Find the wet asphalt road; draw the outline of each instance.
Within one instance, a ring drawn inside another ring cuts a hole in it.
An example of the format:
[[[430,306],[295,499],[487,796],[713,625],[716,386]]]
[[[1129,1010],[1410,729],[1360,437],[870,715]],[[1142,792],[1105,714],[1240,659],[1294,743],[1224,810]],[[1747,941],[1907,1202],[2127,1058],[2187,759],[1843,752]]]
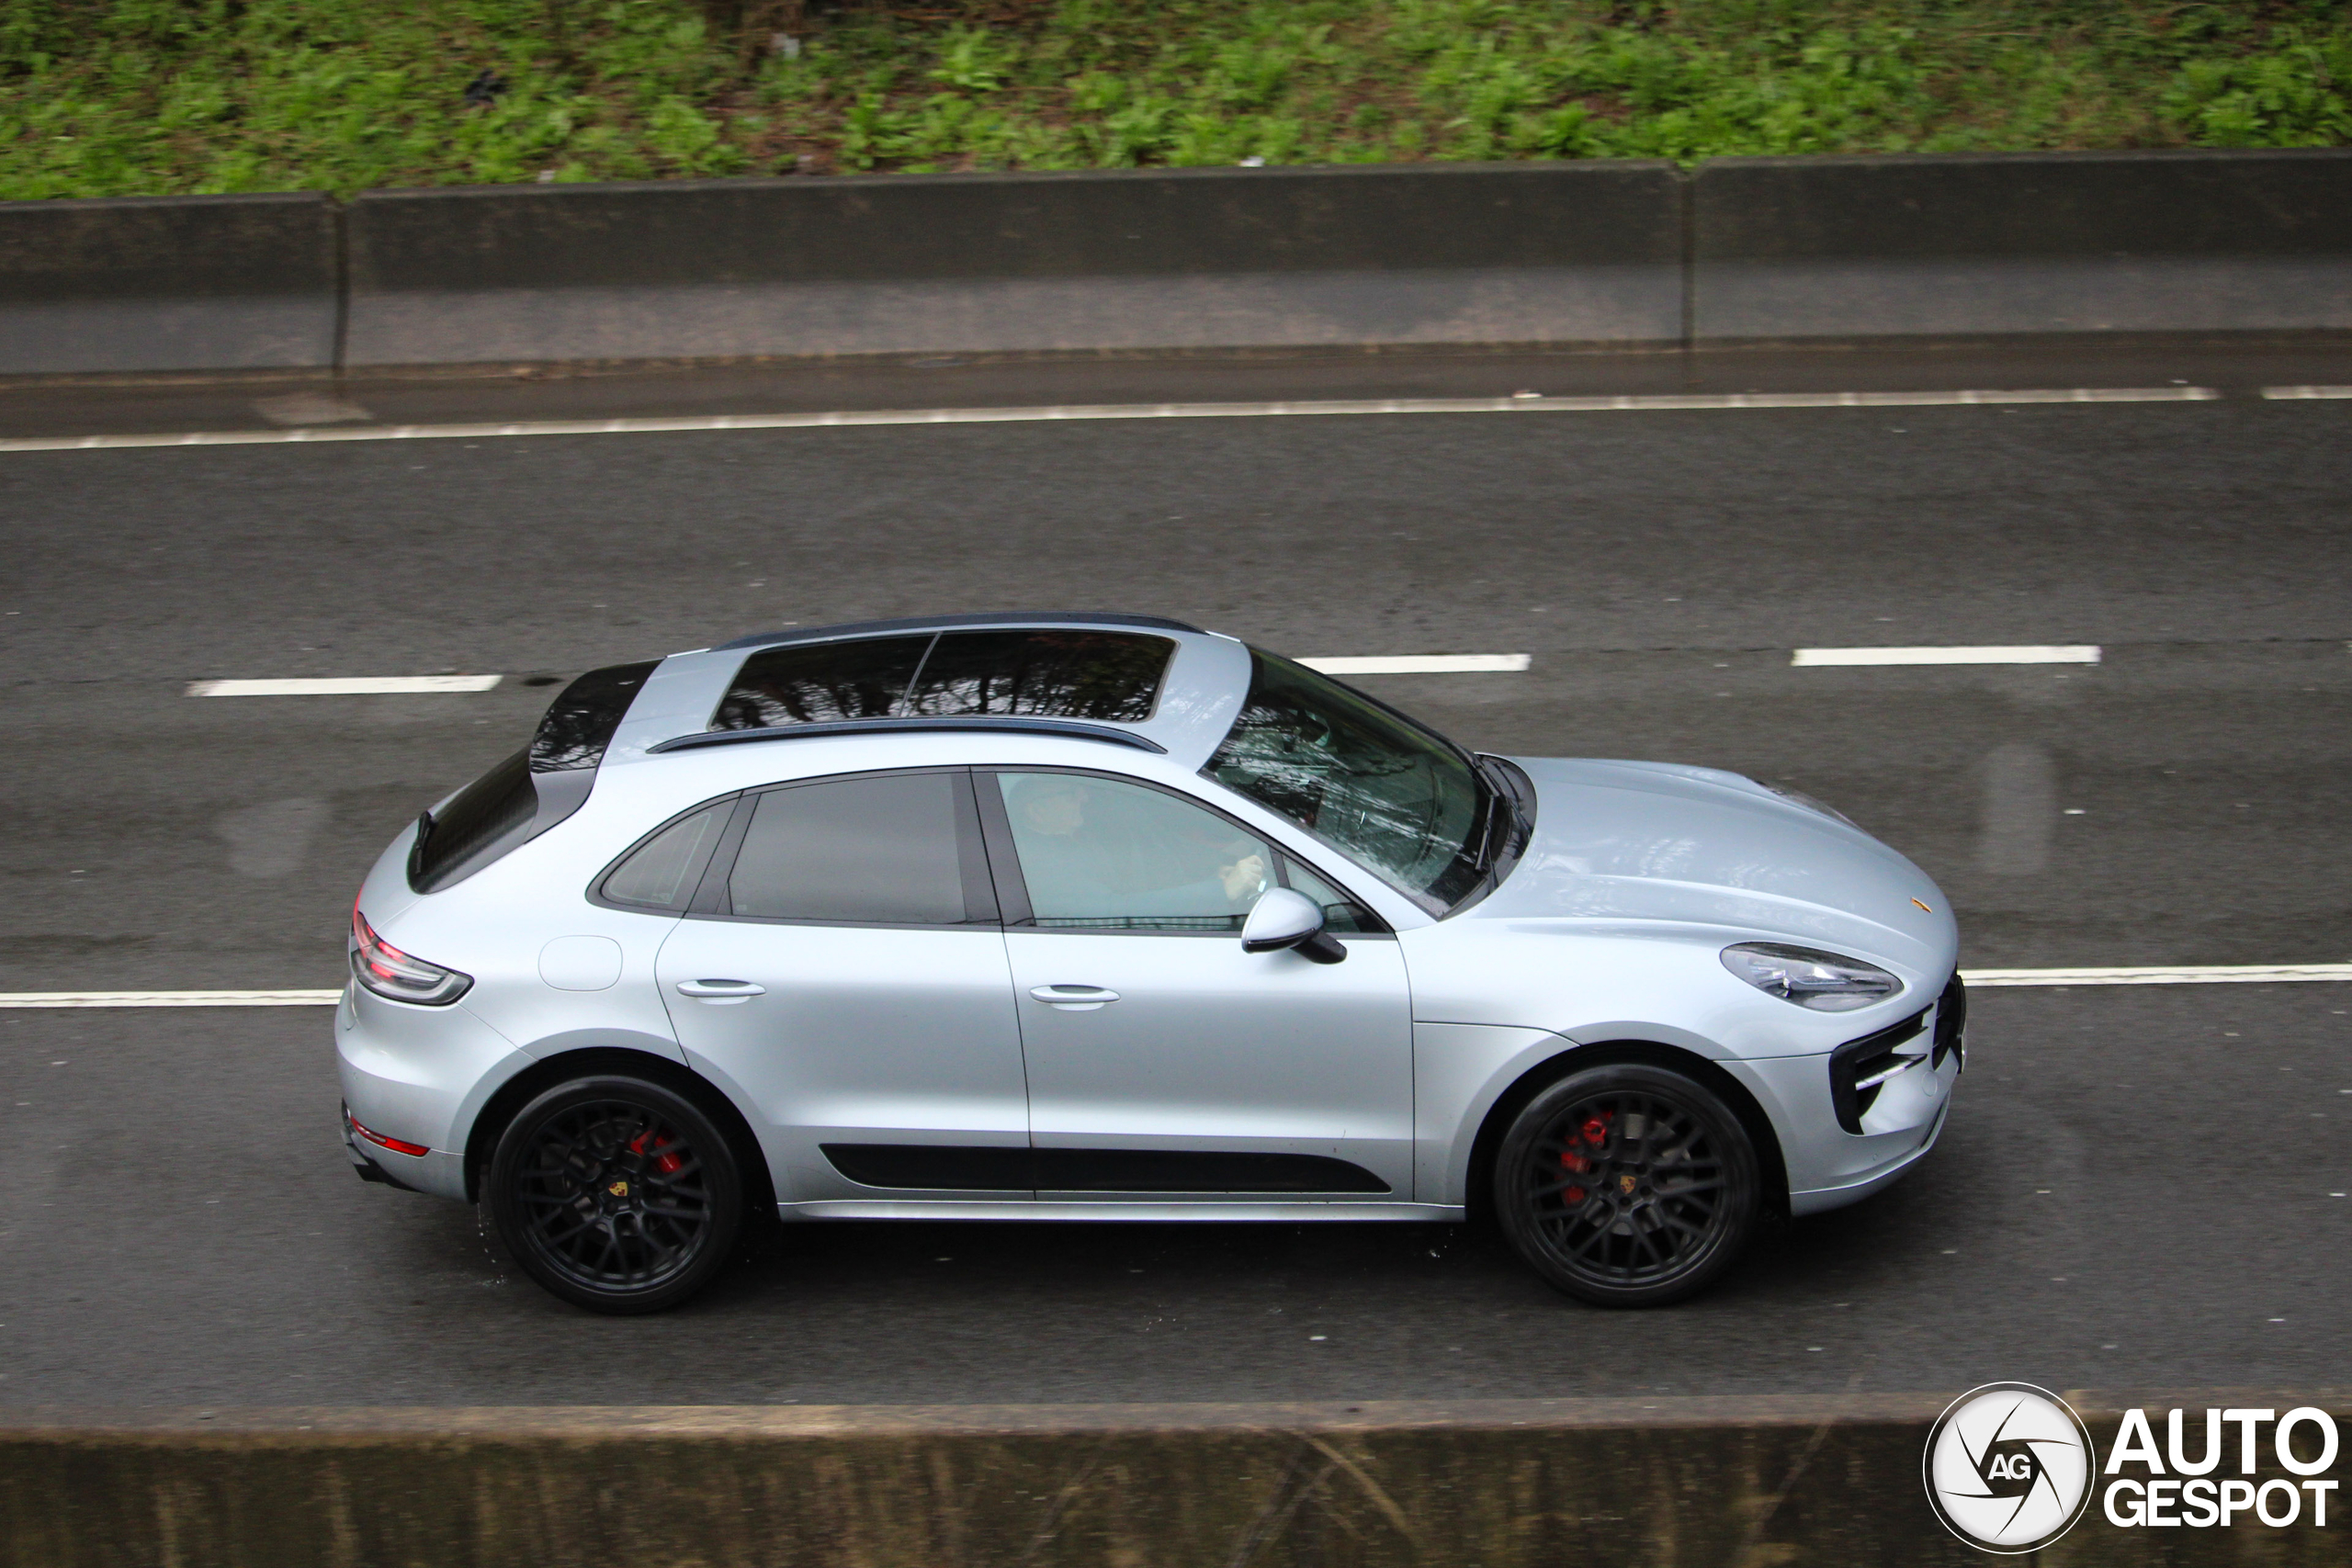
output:
[[[0,756],[0,990],[333,986],[351,887],[378,846],[417,807],[517,743],[548,691],[523,683],[781,625],[967,609],[1102,607],[1173,615],[1295,653],[1532,652],[1528,674],[1368,678],[1365,683],[1481,748],[1705,762],[1796,785],[1845,809],[1935,874],[1959,909],[1972,967],[2352,961],[2352,403],[2185,404],[1014,425],[9,455],[0,461],[0,695],[11,743]],[[1983,992],[1954,1120],[1932,1161],[1880,1200],[1788,1227],[1707,1299],[1660,1314],[1601,1315],[1554,1299],[1477,1232],[1407,1226],[808,1226],[755,1240],[743,1265],[690,1309],[653,1322],[596,1322],[518,1280],[465,1209],[358,1184],[337,1151],[323,1010],[0,1013],[0,1404],[1234,1399],[1957,1388],[1992,1378],[2144,1388],[2341,1382],[2352,1185],[2352,985]],[[2097,668],[1794,670],[1791,648],[1878,643],[2101,643]],[[504,672],[481,696],[189,700],[191,678]]]

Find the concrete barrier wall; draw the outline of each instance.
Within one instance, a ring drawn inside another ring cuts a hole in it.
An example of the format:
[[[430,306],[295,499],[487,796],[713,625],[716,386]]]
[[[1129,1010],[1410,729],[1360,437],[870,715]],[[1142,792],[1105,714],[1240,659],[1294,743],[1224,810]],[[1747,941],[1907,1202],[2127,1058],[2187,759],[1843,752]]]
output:
[[[339,210],[330,199],[314,192],[271,195],[0,203],[0,374],[34,375],[122,372],[330,368],[334,365],[340,301]]]
[[[2059,333],[2214,335],[2352,329],[2352,149],[2267,152],[2148,152],[1961,156],[1728,159],[1703,164],[1693,176],[1691,210],[1693,336],[1705,344],[1897,339],[1981,339]]]
[[[1922,1446],[1942,1399],[1897,1395],[1819,1399],[1539,1400],[1442,1404],[293,1411],[0,1420],[0,1563],[12,1568],[264,1568],[267,1565],[594,1568],[636,1563],[724,1568],[959,1568],[1022,1564],[1100,1568],[1295,1568],[1424,1564],[1458,1568],[1954,1568],[1984,1561],[1938,1525],[1921,1490]],[[2326,1528],[2117,1529],[2095,1507],[2042,1561],[2072,1565],[2239,1564],[2307,1568],[2352,1563],[2352,1534],[2338,1506]],[[2075,1394],[2103,1453],[2120,1413],[2115,1402]],[[2311,1394],[2242,1400],[2290,1409]],[[2174,1395],[2143,1404],[2203,1404],[2209,1395]]]
[[[1422,166],[745,181],[365,194],[353,204],[350,364],[356,367],[517,359],[629,359],[918,352],[1123,350],[1521,341],[1627,346],[1672,343],[1682,332],[1680,202],[1670,164]]]
[[[1464,164],[694,182],[369,192],[342,209],[315,195],[0,204],[0,375],[748,358],[833,355],[1519,344],[1613,348],[2190,334],[2205,338],[2352,331],[2352,149],[2297,152],[1718,160],[1688,175],[1659,163]]]

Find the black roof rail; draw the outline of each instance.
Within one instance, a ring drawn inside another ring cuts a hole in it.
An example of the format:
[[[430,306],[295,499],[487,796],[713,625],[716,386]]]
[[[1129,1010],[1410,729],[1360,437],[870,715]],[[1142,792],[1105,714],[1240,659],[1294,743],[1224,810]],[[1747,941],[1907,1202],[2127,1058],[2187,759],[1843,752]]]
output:
[[[868,621],[746,636],[712,647],[710,652],[900,632],[933,631],[973,626],[1126,626],[1198,634],[1204,629],[1170,618],[1120,614],[1016,612],[992,615],[956,615]]]
[[[825,721],[763,728],[692,732],[648,747],[649,753],[660,753],[719,745],[850,734],[909,731],[1012,731],[1110,742],[1164,755],[1167,748],[1131,731],[1109,726],[1070,720],[1010,716],[966,716]]]

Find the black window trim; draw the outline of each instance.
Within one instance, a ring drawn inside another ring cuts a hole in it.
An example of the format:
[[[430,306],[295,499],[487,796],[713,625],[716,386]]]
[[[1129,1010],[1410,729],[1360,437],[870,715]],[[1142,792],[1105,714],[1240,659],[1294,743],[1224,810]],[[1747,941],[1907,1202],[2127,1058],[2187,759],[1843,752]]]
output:
[[[1203,809],[1274,850],[1277,886],[1291,886],[1287,870],[1293,862],[1337,891],[1380,929],[1359,932],[1333,932],[1335,939],[1396,940],[1394,929],[1373,905],[1351,893],[1345,880],[1331,875],[1261,829],[1196,795],[1160,782],[1110,771],[1065,766],[1005,763],[971,768],[988,854],[1004,928],[1048,934],[1204,938],[1237,941],[1238,932],[1186,929],[1064,927],[1038,925],[1028,896],[1001,791],[993,781],[1001,773],[1057,773],[1099,778],[1155,790]]]
[[[860,770],[777,782],[736,792],[736,807],[718,839],[692,897],[682,910],[670,911],[684,919],[743,924],[863,930],[996,931],[1002,925],[982,842],[985,826],[968,766],[933,765],[921,767]],[[862,779],[930,774],[961,775],[964,784],[956,799],[958,866],[967,918],[960,922],[910,922],[738,915],[729,907],[729,880],[760,797],[787,790]],[[650,913],[645,907],[611,903],[592,893],[592,901],[612,908]],[[678,821],[714,802],[707,800],[671,819]],[[600,895],[604,877],[627,858],[626,852],[594,885]]]

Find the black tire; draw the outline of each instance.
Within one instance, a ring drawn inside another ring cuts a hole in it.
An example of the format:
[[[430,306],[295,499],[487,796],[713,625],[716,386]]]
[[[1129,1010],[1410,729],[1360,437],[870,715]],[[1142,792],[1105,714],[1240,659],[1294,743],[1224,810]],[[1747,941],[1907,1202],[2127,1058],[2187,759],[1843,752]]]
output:
[[[1742,1122],[1714,1092],[1682,1074],[1645,1065],[1622,1064],[1577,1071],[1540,1091],[1514,1118],[1498,1149],[1493,1188],[1498,1221],[1517,1251],[1545,1280],[1589,1304],[1621,1308],[1660,1306],[1702,1290],[1730,1266],[1754,1229],[1758,1211],[1758,1159]]]
[[[741,1179],[728,1141],[706,1113],[672,1089],[629,1076],[595,1076],[558,1085],[526,1104],[502,1133],[491,1163],[486,1196],[501,1236],[518,1264],[553,1295],[594,1312],[620,1315],[656,1312],[679,1304],[703,1288],[727,1262],[745,1211]]]

